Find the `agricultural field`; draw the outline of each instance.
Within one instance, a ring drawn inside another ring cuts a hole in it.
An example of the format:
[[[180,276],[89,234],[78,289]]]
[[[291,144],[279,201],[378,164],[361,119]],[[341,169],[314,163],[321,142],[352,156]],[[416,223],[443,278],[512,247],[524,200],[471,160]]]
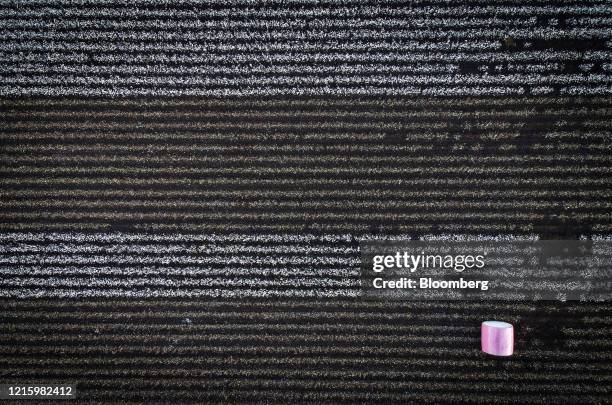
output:
[[[414,239],[536,240],[612,238],[612,5],[611,1],[491,0],[460,1],[246,0],[132,0],[31,0],[0,2],[0,383],[75,382],[79,399],[89,402],[189,403],[193,402],[438,403],[605,403],[611,397],[612,302],[542,301],[383,301],[363,298],[360,282],[360,241]],[[509,321],[516,327],[516,353],[510,358],[485,358],[479,347],[479,323],[488,318]]]

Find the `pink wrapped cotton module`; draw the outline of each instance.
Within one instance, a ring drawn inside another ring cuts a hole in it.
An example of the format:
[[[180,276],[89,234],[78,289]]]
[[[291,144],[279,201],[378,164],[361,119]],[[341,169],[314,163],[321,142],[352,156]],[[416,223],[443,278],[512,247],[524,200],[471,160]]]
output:
[[[482,351],[489,354],[497,356],[509,356],[513,354],[514,344],[514,329],[512,324],[506,322],[496,321],[484,321],[481,326],[481,343]]]

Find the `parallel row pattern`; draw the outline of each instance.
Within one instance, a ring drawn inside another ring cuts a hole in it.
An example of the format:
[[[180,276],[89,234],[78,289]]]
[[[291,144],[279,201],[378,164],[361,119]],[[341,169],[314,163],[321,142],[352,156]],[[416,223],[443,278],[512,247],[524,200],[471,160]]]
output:
[[[558,238],[611,233],[612,169],[612,3],[608,0],[353,1],[349,0],[167,0],[8,0],[0,5],[0,297],[0,382],[77,382],[81,401],[159,403],[224,402],[324,402],[605,403],[611,398],[612,307],[609,303],[379,302],[330,295],[355,295],[359,237],[425,237],[442,233]],[[504,359],[486,357],[478,349],[478,324],[485,319],[504,319],[517,325],[516,356]],[[293,299],[271,299],[290,279],[301,283]],[[189,295],[240,299],[211,301]]]
[[[384,99],[302,98],[175,100],[5,100],[0,103],[0,231],[63,230],[184,232],[343,233],[418,234],[443,232],[503,234],[532,232],[544,238],[611,232],[612,168],[611,97],[585,98],[400,98]]]
[[[4,382],[77,382],[80,400],[107,403],[117,401],[190,403],[195,402],[278,402],[459,403],[608,403],[611,392],[612,305],[602,304],[454,303],[382,303],[351,300],[299,301],[246,300],[229,302],[157,300],[110,300],[64,301],[0,301],[0,379]],[[506,319],[517,326],[516,354],[510,358],[490,358],[479,350],[479,323],[484,319]]]
[[[347,234],[230,234],[224,235],[192,234],[143,234],[115,233],[0,233],[0,297],[43,297],[211,297],[223,299],[253,297],[363,297],[359,245],[360,240],[385,239],[411,239],[410,235],[381,236],[362,234],[358,236]],[[494,298],[511,300],[515,292],[549,291],[545,281],[551,280],[550,268],[520,268],[489,259],[485,275],[502,283],[495,288]],[[512,235],[494,237],[455,235],[435,235],[426,239],[439,241],[478,240],[512,241],[520,238]],[[602,264],[610,261],[610,243],[601,241],[599,250],[595,255]],[[591,280],[600,279],[606,274],[608,267],[591,265]],[[576,295],[591,290],[590,297],[596,297],[596,291],[586,285],[572,288]],[[559,268],[555,278],[561,278],[564,271],[573,271],[569,268]],[[531,235],[520,239],[533,240],[538,237]],[[562,298],[561,289],[552,296]],[[510,283],[513,288],[503,288],[504,283]],[[470,275],[476,277],[480,274],[471,270]],[[576,279],[580,277],[576,274],[569,274]]]
[[[132,297],[136,298],[159,297],[209,297],[225,299],[294,297],[298,298],[363,297],[368,295],[362,286],[371,285],[372,280],[361,274],[360,240],[385,239],[411,239],[410,235],[387,236],[338,234],[315,235],[311,234],[231,234],[227,235],[104,233],[0,233],[0,297],[30,298],[35,297]],[[609,279],[612,244],[608,240],[596,242],[588,272],[584,261],[573,263],[565,260],[565,266],[518,265],[512,260],[523,257],[522,249],[517,245],[515,250],[506,243],[503,261],[489,251],[485,270],[470,269],[469,276],[473,278],[494,280],[494,288],[486,293],[488,299],[516,299],[517,295],[542,296],[561,300],[568,297],[589,297],[594,300],[610,299],[612,295],[604,287]],[[519,237],[508,235],[495,237],[455,235],[438,235],[426,238],[441,243],[445,241],[490,240],[500,241],[535,240],[535,235]],[[419,294],[412,291],[402,297],[416,299]],[[390,299],[391,292],[387,291],[379,297]],[[462,294],[456,294],[454,299],[461,299]],[[563,284],[555,287],[555,281]],[[396,278],[386,273],[387,278]]]
[[[358,241],[349,235],[251,235],[247,234],[211,235],[167,234],[163,235],[110,233],[100,234],[1,233],[0,238],[0,297],[47,297],[52,296],[65,298],[84,297],[213,297],[217,298],[272,297],[314,297],[357,296],[360,292]]]
[[[43,0],[27,1],[11,0],[0,3],[0,95],[21,96],[53,96],[68,95],[117,97],[140,95],[162,96],[295,95],[575,95],[612,94],[612,4],[609,0],[577,1],[530,0],[526,1],[490,0],[466,1],[428,0],[416,1],[278,0],[262,2],[247,0],[132,1],[116,0],[92,1]]]

